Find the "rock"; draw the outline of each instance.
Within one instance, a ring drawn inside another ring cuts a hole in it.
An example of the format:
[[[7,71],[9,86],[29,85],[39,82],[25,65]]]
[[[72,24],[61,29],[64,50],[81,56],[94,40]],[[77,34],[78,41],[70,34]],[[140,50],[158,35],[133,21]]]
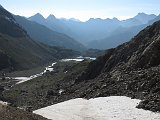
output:
[[[4,91],[5,90],[3,86],[0,86],[0,92]]]
[[[52,90],[48,90],[47,93],[46,97],[56,96],[59,95],[58,91]]]

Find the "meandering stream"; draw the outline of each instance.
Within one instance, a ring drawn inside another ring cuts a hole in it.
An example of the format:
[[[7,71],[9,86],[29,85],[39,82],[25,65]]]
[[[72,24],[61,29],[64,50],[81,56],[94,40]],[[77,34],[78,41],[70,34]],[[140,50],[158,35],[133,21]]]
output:
[[[19,84],[33,79],[41,76],[47,72],[50,72],[54,71],[54,65],[58,63],[57,62],[53,62],[55,63],[51,63],[53,64],[49,66],[44,69],[44,71],[38,74],[32,75],[29,77],[8,77],[6,78],[13,79],[18,82],[15,84]],[[72,59],[65,59],[59,60],[60,62],[75,61],[80,62],[84,60],[85,59],[95,60],[97,58],[89,57],[85,57],[79,56],[79,57]],[[14,86],[13,84],[12,87]]]

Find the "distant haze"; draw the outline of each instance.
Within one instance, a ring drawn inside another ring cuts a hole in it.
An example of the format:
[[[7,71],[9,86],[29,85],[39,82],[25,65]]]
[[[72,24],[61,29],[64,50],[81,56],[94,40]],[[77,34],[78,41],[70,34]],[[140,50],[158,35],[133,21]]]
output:
[[[102,19],[115,17],[121,20],[124,19],[130,18],[134,16],[138,13],[140,12],[144,12],[148,14],[154,14],[158,15],[160,13],[160,9],[159,4],[160,6],[160,0],[110,0],[1,0],[0,4],[8,10],[15,14],[28,17],[33,15],[36,13],[40,13],[44,16],[46,17],[50,14],[54,14],[57,18],[65,18],[69,19],[70,18],[75,18],[84,21],[88,20],[90,18],[102,18]]]

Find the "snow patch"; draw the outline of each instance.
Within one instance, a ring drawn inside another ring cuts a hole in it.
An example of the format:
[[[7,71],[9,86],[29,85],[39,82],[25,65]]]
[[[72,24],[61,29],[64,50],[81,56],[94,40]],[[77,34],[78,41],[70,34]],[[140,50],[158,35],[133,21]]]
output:
[[[64,91],[63,89],[60,89],[59,92],[60,96]]]
[[[86,57],[80,56],[76,58],[81,59],[85,59],[96,60],[96,58],[90,57]]]
[[[6,102],[0,101],[0,104],[4,105],[8,105],[8,102]]]
[[[67,101],[60,103],[47,107],[37,110],[33,111],[33,113],[35,113],[52,120],[160,120],[160,113],[156,113],[149,111],[148,111],[141,109],[137,109],[136,107],[140,101],[140,100],[135,99],[131,99],[127,97],[123,96],[113,96],[109,97],[103,97],[87,100],[80,98]]]
[[[75,61],[80,62],[84,60],[85,59],[95,60],[97,58],[87,57],[80,56],[74,59],[62,59],[61,62],[62,62]]]
[[[62,62],[75,61],[80,62],[84,60],[85,59],[62,59],[61,62]]]

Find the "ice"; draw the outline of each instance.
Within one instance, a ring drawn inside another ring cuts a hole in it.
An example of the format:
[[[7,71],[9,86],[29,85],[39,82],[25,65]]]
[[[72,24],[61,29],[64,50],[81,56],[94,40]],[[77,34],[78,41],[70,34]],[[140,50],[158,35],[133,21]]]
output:
[[[141,101],[137,99],[133,99],[123,96],[113,96],[109,97],[102,97],[88,100],[80,98],[74,99],[60,103],[47,107],[34,111],[32,112],[35,113],[52,120],[160,120],[160,113],[156,113],[149,111],[148,111],[141,109],[137,109],[136,106]]]

